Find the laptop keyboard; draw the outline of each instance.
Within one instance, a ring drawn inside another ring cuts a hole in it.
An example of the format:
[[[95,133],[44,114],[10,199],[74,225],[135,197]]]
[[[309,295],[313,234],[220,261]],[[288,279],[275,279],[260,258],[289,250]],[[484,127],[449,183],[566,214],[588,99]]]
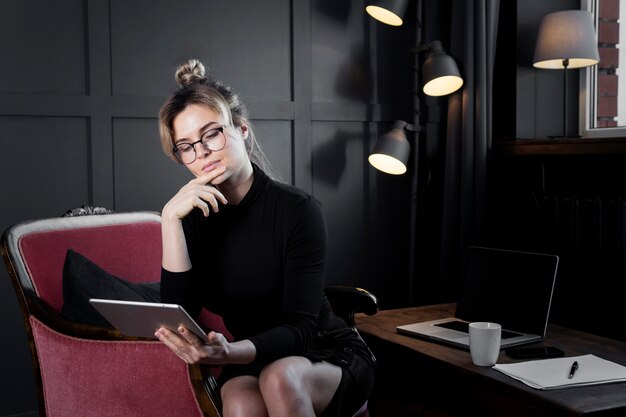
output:
[[[461,321],[450,321],[446,322],[435,324],[435,326],[441,327],[462,332],[469,333],[469,323]],[[522,334],[514,332],[502,330],[501,337],[503,339],[507,339],[519,336]]]

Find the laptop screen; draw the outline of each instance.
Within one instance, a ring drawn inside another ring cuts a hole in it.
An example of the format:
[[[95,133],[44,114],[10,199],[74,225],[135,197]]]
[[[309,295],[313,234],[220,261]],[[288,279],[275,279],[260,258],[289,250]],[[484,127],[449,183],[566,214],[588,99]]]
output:
[[[473,246],[468,248],[465,261],[463,281],[455,316],[465,321],[489,321],[498,323],[507,329],[524,333],[529,333],[545,336],[559,257],[553,255],[487,248]]]

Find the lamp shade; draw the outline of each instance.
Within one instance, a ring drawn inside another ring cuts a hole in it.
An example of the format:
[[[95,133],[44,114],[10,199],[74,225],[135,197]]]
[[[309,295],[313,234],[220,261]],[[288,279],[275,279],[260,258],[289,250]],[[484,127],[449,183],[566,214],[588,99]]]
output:
[[[407,139],[404,129],[407,123],[400,121],[394,123],[392,130],[380,137],[368,159],[371,165],[377,169],[388,174],[399,175],[404,174],[407,170],[407,164],[410,152],[410,145]]]
[[[543,17],[540,23],[533,62],[534,67],[546,69],[580,68],[597,64],[599,60],[599,55],[595,31],[591,14],[587,11],[581,10],[567,10],[548,14]]]
[[[463,84],[458,67],[454,59],[443,51],[443,47],[440,41],[432,41],[430,44],[430,53],[427,57],[422,67],[422,74],[424,81],[423,92],[430,96],[440,96],[450,94],[459,89]]]
[[[403,19],[407,6],[407,0],[371,0],[367,2],[366,10],[369,15],[383,23],[393,26],[401,26],[403,23]]]

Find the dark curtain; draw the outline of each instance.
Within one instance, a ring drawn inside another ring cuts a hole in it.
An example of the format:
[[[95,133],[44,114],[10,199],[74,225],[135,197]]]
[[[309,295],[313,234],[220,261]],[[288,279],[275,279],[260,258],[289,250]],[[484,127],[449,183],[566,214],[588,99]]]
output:
[[[441,300],[456,300],[459,284],[460,270],[467,246],[484,244],[485,237],[487,190],[487,173],[492,141],[492,90],[499,6],[499,0],[452,0],[450,4],[449,53],[458,62],[464,82],[463,88],[450,96],[448,102],[443,173],[442,203],[438,295]]]

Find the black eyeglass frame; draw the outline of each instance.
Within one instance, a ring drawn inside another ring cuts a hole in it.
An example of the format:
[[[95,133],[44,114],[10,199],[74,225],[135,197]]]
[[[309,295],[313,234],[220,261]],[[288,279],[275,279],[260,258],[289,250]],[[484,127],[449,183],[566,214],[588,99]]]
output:
[[[226,137],[224,131],[224,126],[213,128],[208,130],[203,134],[199,140],[191,143],[184,142],[174,146],[172,149],[172,151],[176,159],[182,164],[188,165],[194,162],[197,158],[196,144],[200,143],[207,150],[213,152],[222,150],[226,144]],[[213,149],[209,146],[203,142],[207,135],[214,131],[218,131],[224,136],[222,146],[216,149]],[[188,162],[184,162],[178,148],[179,145],[190,145],[190,146],[194,153],[194,158]]]

